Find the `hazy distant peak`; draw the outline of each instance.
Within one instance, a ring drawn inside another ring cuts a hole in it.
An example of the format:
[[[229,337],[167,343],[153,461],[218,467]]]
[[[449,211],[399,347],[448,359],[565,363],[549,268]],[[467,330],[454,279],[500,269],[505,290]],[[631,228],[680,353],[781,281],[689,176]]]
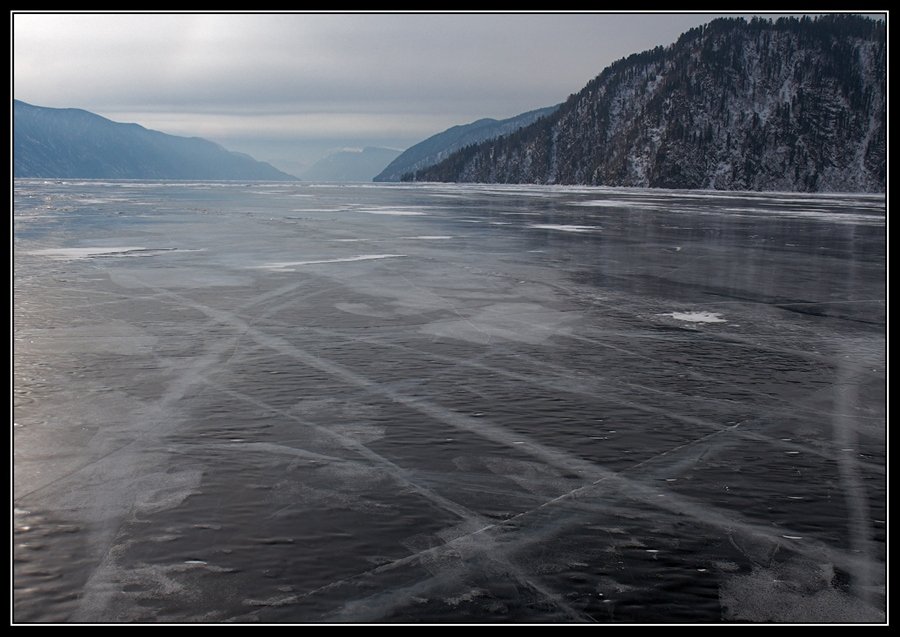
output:
[[[14,99],[14,177],[129,179],[293,180],[297,179],[245,154],[228,151],[217,143],[197,137],[179,137],[146,128],[136,123],[119,123],[82,109],[72,108],[45,108]]]
[[[345,149],[331,153],[318,161],[301,174],[302,179],[313,181],[348,182],[370,181],[402,152],[398,150],[379,147],[365,147]]]
[[[504,120],[484,118],[462,125],[457,125],[430,137],[404,151],[379,174],[375,177],[375,181],[398,181],[405,173],[422,169],[437,163],[462,147],[513,132],[555,111],[559,105],[530,111]]]

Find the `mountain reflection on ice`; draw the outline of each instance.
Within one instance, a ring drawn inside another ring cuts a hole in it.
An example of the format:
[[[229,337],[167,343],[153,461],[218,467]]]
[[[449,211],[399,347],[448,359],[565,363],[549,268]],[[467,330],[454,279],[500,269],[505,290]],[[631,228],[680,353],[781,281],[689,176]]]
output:
[[[884,622],[886,610],[886,296],[885,201],[880,196],[685,192],[522,186],[264,184],[132,182],[26,182],[15,186],[14,365],[14,621],[19,622]]]

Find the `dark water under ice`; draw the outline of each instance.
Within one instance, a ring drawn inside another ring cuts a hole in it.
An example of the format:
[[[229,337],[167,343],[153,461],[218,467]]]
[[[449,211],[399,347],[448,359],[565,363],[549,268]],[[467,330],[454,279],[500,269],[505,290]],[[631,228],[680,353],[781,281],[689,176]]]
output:
[[[886,608],[886,206],[883,197],[645,191],[592,188],[17,181],[14,216],[14,622],[883,622]]]

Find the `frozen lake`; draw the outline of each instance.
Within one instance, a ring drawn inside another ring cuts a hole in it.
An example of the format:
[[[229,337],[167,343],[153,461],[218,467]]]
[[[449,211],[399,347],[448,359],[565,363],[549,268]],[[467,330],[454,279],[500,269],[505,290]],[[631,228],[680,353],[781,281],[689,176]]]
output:
[[[682,192],[550,187],[16,181],[14,220],[14,621],[24,622],[883,622],[886,609],[886,205],[882,196]]]

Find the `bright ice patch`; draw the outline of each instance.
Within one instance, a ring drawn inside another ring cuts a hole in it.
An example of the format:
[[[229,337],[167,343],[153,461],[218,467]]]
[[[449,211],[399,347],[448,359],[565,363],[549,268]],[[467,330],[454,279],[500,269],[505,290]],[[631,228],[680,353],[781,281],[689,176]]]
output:
[[[719,313],[716,313],[704,311],[699,311],[695,312],[675,312],[659,314],[659,316],[669,316],[676,320],[699,323],[713,323],[726,322]]]
[[[534,344],[541,344],[556,336],[570,334],[576,317],[573,313],[564,312],[534,303],[496,303],[467,312],[453,311],[454,318],[438,320],[420,327],[420,331],[430,335],[482,344],[507,341]]]
[[[596,226],[576,225],[552,224],[529,224],[529,227],[539,229],[555,230],[560,231],[581,233],[594,231],[595,230],[600,230],[600,227]]]

